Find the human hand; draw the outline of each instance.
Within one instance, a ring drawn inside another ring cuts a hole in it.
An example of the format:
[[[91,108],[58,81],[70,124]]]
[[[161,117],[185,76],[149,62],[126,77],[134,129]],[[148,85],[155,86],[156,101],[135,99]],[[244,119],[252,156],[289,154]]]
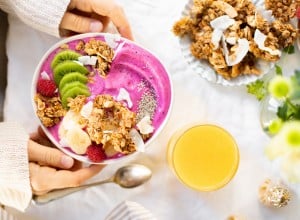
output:
[[[46,137],[43,133],[41,129],[39,128],[38,132],[31,135],[28,145],[29,164],[30,180],[33,194],[42,195],[54,189],[69,187],[74,187],[78,186],[101,171],[105,167],[102,165],[91,165],[91,166],[82,168],[82,164],[81,163],[66,155],[59,150],[58,149],[39,144],[42,143],[49,143]]]
[[[119,5],[112,0],[71,0],[67,10],[64,15],[60,24],[60,29],[65,30],[72,31],[77,33],[98,32],[103,31],[109,22],[111,20],[121,35],[131,40],[133,39],[129,23],[123,10]]]

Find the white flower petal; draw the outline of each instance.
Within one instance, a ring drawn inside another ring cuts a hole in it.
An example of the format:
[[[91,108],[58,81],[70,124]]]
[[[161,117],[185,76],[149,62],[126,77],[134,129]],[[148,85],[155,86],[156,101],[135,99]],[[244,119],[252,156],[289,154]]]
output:
[[[281,171],[283,174],[283,175],[289,182],[294,183],[300,183],[300,152],[291,152],[284,157],[283,158],[281,164]]]

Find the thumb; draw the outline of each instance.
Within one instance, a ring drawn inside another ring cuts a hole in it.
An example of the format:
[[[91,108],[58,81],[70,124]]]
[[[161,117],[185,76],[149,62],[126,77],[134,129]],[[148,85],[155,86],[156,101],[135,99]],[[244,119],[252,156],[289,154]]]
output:
[[[41,165],[44,165],[53,167],[57,168],[68,169],[72,167],[74,163],[74,159],[66,155],[59,150],[57,149],[41,145],[31,140],[29,140],[28,147],[28,153],[29,161],[31,162],[35,162]]]
[[[64,15],[60,24],[60,28],[63,29],[73,31],[78,33],[97,32],[101,32],[103,29],[103,24],[98,20],[87,17],[81,16],[73,13],[67,12]]]

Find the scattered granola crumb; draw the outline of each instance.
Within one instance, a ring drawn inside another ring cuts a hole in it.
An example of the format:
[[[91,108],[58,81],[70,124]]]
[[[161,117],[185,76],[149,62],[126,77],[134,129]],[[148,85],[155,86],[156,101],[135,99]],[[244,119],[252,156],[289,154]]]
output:
[[[85,44],[83,40],[80,40],[77,45],[76,44],[75,50],[80,51],[84,50]]]
[[[67,44],[63,44],[59,47],[62,49],[69,49],[69,45]]]
[[[226,220],[244,220],[246,219],[240,216],[234,215],[230,215],[229,218],[228,216]]]

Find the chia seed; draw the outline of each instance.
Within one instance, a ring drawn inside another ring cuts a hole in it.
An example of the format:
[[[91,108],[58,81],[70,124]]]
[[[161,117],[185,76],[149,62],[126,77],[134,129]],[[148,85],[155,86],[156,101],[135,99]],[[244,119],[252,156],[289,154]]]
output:
[[[138,107],[136,121],[138,122],[147,115],[149,115],[151,120],[152,120],[157,106],[157,97],[154,91],[152,90],[148,91],[145,91],[142,96],[141,99],[138,104]]]

